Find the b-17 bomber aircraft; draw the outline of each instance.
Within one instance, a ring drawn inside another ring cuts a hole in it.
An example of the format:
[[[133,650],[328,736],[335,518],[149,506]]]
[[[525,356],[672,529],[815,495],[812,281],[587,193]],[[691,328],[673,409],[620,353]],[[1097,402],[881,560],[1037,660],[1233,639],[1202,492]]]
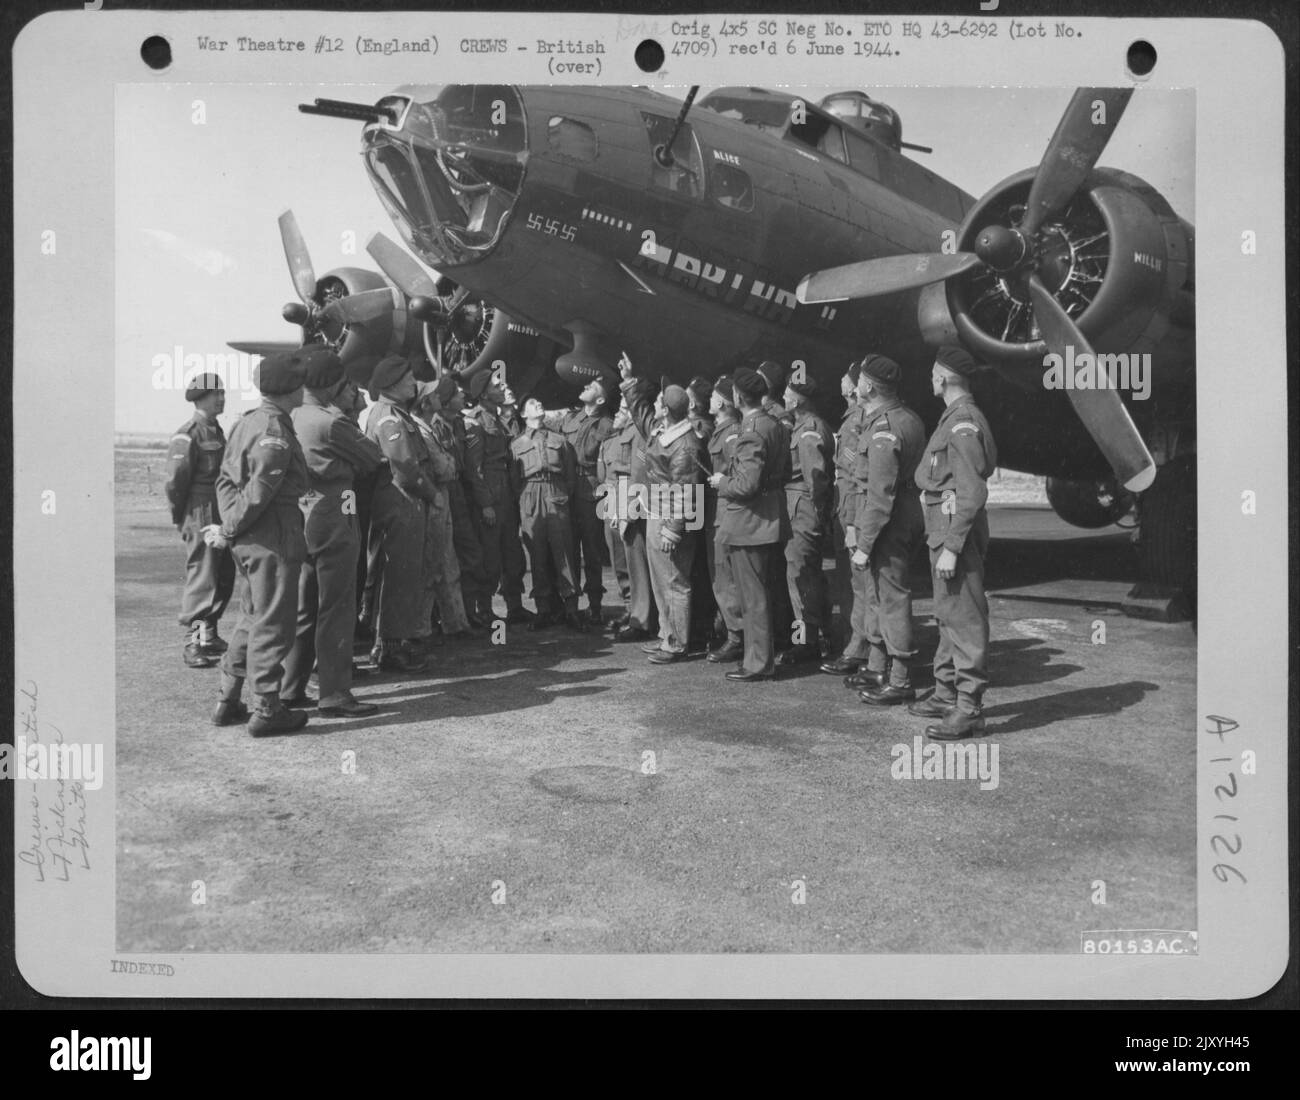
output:
[[[1149,585],[1192,592],[1195,584],[1195,377],[1193,229],[1152,186],[1121,169],[1096,166],[1129,101],[1132,89],[1078,88],[1038,164],[1011,175],[977,199],[913,160],[896,111],[858,91],[806,102],[792,93],[735,86],[681,101],[642,87],[405,86],[369,105],[318,99],[302,111],[359,121],[364,168],[406,247],[376,233],[367,249],[384,274],[343,268],[317,280],[291,213],[281,217],[282,236],[300,301],[284,308],[308,341],[330,341],[359,378],[387,351],[424,352],[431,372],[473,373],[503,362],[516,395],[571,396],[589,377],[611,374],[624,351],[640,371],[680,382],[768,359],[802,367],[832,396],[848,363],[870,351],[894,357],[904,368],[903,398],[933,427],[941,410],[929,394],[934,348],[959,343],[985,367],[973,384],[1006,468],[1046,476],[1049,501],[1064,520],[1082,527],[1103,527],[1137,508],[1141,576]],[[1124,391],[1137,364],[1147,365],[1145,400]],[[1048,367],[1074,384],[1050,387]]]

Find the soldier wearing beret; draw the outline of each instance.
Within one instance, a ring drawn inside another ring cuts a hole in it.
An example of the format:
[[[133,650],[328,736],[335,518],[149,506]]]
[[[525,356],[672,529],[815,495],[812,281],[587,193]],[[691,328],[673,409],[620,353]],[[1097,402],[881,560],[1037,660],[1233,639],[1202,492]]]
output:
[[[231,598],[236,570],[229,550],[208,545],[202,534],[203,528],[219,521],[215,484],[226,446],[225,437],[217,418],[225,409],[225,389],[219,376],[206,372],[191,379],[184,396],[196,408],[193,416],[173,434],[168,451],[168,471],[165,489],[172,517],[186,547],[186,566],[179,621],[185,632],[184,663],[191,668],[208,668],[215,665],[227,646],[217,633],[217,623]]]
[[[863,407],[858,397],[862,366],[861,362],[853,362],[841,379],[841,394],[845,398],[847,409],[836,435],[835,464],[835,512],[832,525],[836,556],[836,573],[837,603],[848,630],[848,637],[840,656],[823,664],[820,669],[826,673],[849,677],[845,685],[859,688],[866,685],[849,682],[856,676],[872,675],[872,684],[879,686],[886,671],[883,663],[876,669],[868,669],[868,601],[865,573],[851,567],[851,555],[857,546],[855,526],[859,495],[866,488],[858,479],[858,440],[863,427]]]
[[[704,522],[697,539],[698,544],[693,560],[692,583],[692,636],[700,639],[706,646],[713,635],[724,636],[725,630],[713,592],[712,542],[713,538],[712,518],[706,501]],[[708,448],[715,426],[711,409],[714,384],[702,375],[696,375],[686,386],[690,404],[688,414],[693,430],[701,445],[699,456],[703,468],[701,472],[705,480],[713,472]],[[712,491],[704,488],[705,495],[710,495]]]
[[[427,656],[415,640],[428,635],[421,616],[424,584],[425,505],[435,498],[434,485],[426,467],[424,443],[409,411],[415,399],[418,385],[407,360],[394,354],[378,362],[371,379],[370,396],[375,403],[366,421],[366,435],[379,446],[384,458],[376,483],[372,506],[370,553],[373,574],[367,583],[373,588],[376,619],[372,661],[378,668],[409,672],[420,671],[427,667]]]
[[[915,699],[907,662],[914,656],[909,569],[924,526],[913,474],[924,446],[925,432],[919,417],[897,396],[902,371],[892,359],[872,354],[864,360],[859,381],[859,404],[863,411],[855,477],[861,488],[854,524],[856,543],[852,553],[852,569],[865,575],[868,610],[864,619],[869,653],[861,700],[873,705],[888,705]],[[872,670],[884,667],[888,663],[887,682],[877,683]]]
[[[570,504],[575,550],[575,567],[582,571],[587,599],[587,621],[598,626],[602,623],[604,533],[602,523],[597,515],[596,494],[599,482],[596,469],[601,445],[613,432],[613,408],[618,402],[618,392],[612,378],[600,377],[589,381],[579,394],[581,409],[553,411],[546,414],[546,426],[563,434],[575,453],[578,475],[577,492]]]
[[[483,557],[484,586],[480,593],[479,616],[490,621],[496,616],[491,602],[499,584],[506,603],[508,623],[528,623],[532,619],[523,606],[524,553],[520,538],[520,517],[510,447],[515,434],[501,417],[501,404],[505,396],[504,387],[493,380],[490,372],[482,371],[471,380],[467,393],[466,425],[468,461],[475,462],[481,471],[485,503],[481,509],[479,534]]]
[[[988,545],[987,480],[996,467],[997,451],[986,419],[976,405],[968,388],[977,365],[963,349],[948,347],[939,349],[932,371],[933,390],[947,405],[916,469],[915,480],[922,493],[926,542],[929,548],[934,584],[934,609],[939,628],[939,641],[934,660],[935,690],[929,698],[908,707],[913,714],[942,720],[925,728],[931,739],[952,740],[984,732],[982,698],[988,682],[987,663],[989,636],[988,605],[984,590],[984,561]]]
[[[620,366],[631,416],[646,444],[646,482],[649,495],[646,542],[653,594],[660,615],[659,646],[646,645],[651,664],[672,664],[685,656],[690,638],[693,561],[697,545],[696,533],[703,520],[702,492],[696,489],[701,483],[703,445],[693,430],[689,417],[689,397],[684,387],[666,384],[652,403],[647,387],[635,385],[632,365],[625,355]]]
[[[415,422],[420,431],[427,452],[428,472],[434,491],[434,499],[427,504],[424,564],[425,585],[422,618],[424,628],[431,636],[435,614],[444,634],[454,637],[468,637],[470,630],[463,603],[459,565],[456,557],[449,487],[459,481],[454,433],[437,415],[441,407],[439,394],[448,391],[444,383],[420,382],[415,401]]]
[[[744,655],[742,610],[732,574],[726,563],[726,547],[722,543],[721,514],[718,495],[710,477],[706,482],[705,499],[705,527],[709,570],[713,592],[725,637],[723,644],[708,654],[709,662],[726,664],[740,661]],[[726,470],[730,462],[734,444],[740,433],[740,418],[735,405],[735,392],[732,377],[723,374],[716,382],[710,401],[714,427],[707,444],[711,474]]]
[[[741,604],[745,650],[743,663],[726,677],[732,681],[747,682],[770,679],[775,675],[771,609],[768,597],[771,557],[789,537],[789,522],[784,502],[783,486],[788,465],[788,440],[780,424],[763,410],[762,401],[768,387],[758,372],[742,367],[733,375],[735,402],[741,413],[741,426],[725,470],[714,473],[710,479],[723,504],[720,535],[726,550],[726,563]]]
[[[246,719],[254,736],[295,731],[307,723],[307,714],[286,709],[280,697],[284,663],[294,642],[299,576],[307,552],[298,500],[309,484],[306,462],[289,414],[302,403],[305,372],[300,352],[267,357],[256,368],[254,380],[262,395],[261,405],[245,413],[232,429],[216,484],[221,522],[205,528],[205,537],[211,546],[230,546],[241,580],[240,616],[222,660],[221,696],[212,716],[216,725],[234,724]],[[241,700],[244,681],[248,679],[257,704],[251,717]]]
[[[586,626],[578,615],[570,510],[571,502],[577,490],[578,477],[574,450],[562,434],[545,427],[545,410],[537,398],[529,398],[524,405],[525,430],[509,444],[513,462],[510,482],[519,487],[519,509],[521,533],[530,560],[536,613],[530,626],[540,630],[562,619],[572,629],[582,632]]]
[[[286,705],[310,704],[306,688],[315,663],[319,685],[318,714],[334,717],[358,717],[375,713],[376,707],[358,702],[352,694],[354,619],[356,600],[357,565],[360,549],[356,481],[373,475],[384,459],[378,445],[364,435],[339,404],[354,405],[354,396],[338,356],[326,347],[303,349],[305,392],[303,404],[292,411],[291,418],[306,460],[309,489],[300,499],[307,553],[299,583],[296,641],[285,664],[282,698]]]
[[[826,631],[828,612],[827,588],[823,572],[823,555],[832,501],[832,461],[835,441],[829,428],[811,405],[816,383],[810,378],[793,380],[786,386],[786,404],[794,420],[789,443],[790,471],[785,486],[786,507],[790,517],[791,537],[785,548],[786,584],[795,622],[802,624],[803,639],[777,656],[778,665],[823,659],[818,637]]]

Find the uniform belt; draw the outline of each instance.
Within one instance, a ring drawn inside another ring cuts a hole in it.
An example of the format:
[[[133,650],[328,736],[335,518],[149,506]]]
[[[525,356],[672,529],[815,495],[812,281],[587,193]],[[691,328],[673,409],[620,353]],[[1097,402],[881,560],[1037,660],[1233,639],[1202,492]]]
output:
[[[548,471],[543,471],[525,477],[525,483],[541,482],[552,483],[559,481],[562,475]]]

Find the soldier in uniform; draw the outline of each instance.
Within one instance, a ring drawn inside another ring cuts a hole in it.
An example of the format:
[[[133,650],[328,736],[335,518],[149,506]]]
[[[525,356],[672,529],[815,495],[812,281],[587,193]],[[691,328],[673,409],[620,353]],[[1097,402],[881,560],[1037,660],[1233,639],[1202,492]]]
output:
[[[482,477],[481,462],[481,442],[471,461],[466,423],[464,416],[465,395],[451,375],[444,375],[438,384],[437,393],[440,407],[436,414],[438,421],[451,433],[457,478],[447,484],[453,541],[460,574],[460,586],[466,622],[471,627],[486,627],[490,621],[479,614],[485,582],[475,508],[481,516],[483,510],[490,507],[490,498]]]
[[[725,638],[722,645],[708,654],[707,660],[714,663],[738,663],[744,655],[742,610],[732,575],[726,564],[726,548],[721,541],[721,512],[718,495],[710,477],[706,482],[705,503],[705,525],[712,590],[722,621]],[[740,432],[740,418],[734,403],[735,395],[732,377],[723,374],[716,382],[710,401],[714,427],[707,444],[711,475],[726,470],[731,458],[731,449]]]
[[[768,591],[772,617],[774,643],[779,655],[794,646],[793,627],[795,615],[786,580],[785,546],[781,545],[779,552],[768,556]],[[793,431],[793,413],[782,401],[786,385],[787,372],[780,364],[766,359],[757,367],[757,372],[766,384],[766,390],[762,403],[763,410],[777,422],[786,440],[782,452],[782,462],[786,467],[783,474],[783,484],[790,479],[789,458],[789,446]],[[784,491],[781,496],[782,509],[787,505]],[[783,658],[781,664],[789,663],[790,658]],[[789,529],[788,513],[784,526]]]
[[[290,732],[307,725],[307,714],[286,709],[280,699],[283,663],[294,643],[299,575],[307,551],[298,499],[308,486],[307,466],[289,414],[302,403],[305,372],[301,353],[270,356],[256,366],[254,380],[263,397],[260,406],[245,413],[232,429],[216,484],[221,522],[203,528],[209,546],[229,546],[241,579],[240,616],[222,660],[221,695],[211,718],[216,725],[236,724],[246,719],[253,736]],[[256,701],[252,716],[240,699],[247,678]]]
[[[625,621],[620,621],[613,638],[616,643],[644,642],[658,635],[658,615],[654,598],[647,554],[645,504],[642,494],[645,484],[645,442],[627,410],[625,400],[619,412],[627,420],[606,443],[612,447],[612,465],[615,475],[626,483],[626,490],[617,494],[607,511],[610,525],[623,547],[627,564],[629,591]]]
[[[444,634],[463,639],[471,634],[464,607],[458,560],[456,559],[449,487],[458,480],[454,433],[437,415],[441,407],[440,394],[455,390],[452,379],[444,378],[440,383],[422,382],[418,384],[414,420],[420,431],[427,453],[427,473],[433,486],[433,497],[426,506],[426,528],[424,562],[425,585],[422,616],[431,638],[435,615]]]
[[[509,444],[512,456],[511,483],[519,487],[519,510],[521,531],[531,566],[536,613],[530,626],[537,630],[553,624],[561,614],[569,628],[582,632],[586,626],[578,615],[570,510],[570,503],[577,489],[576,459],[572,448],[563,435],[544,426],[545,411],[540,401],[532,397],[524,403],[525,430]]]
[[[319,683],[318,714],[332,717],[357,717],[376,713],[375,705],[359,703],[352,694],[355,591],[360,543],[355,483],[378,469],[383,457],[378,446],[365,436],[336,402],[352,405],[354,398],[337,354],[323,347],[303,350],[306,391],[302,405],[290,414],[308,469],[308,491],[300,498],[307,552],[299,583],[296,641],[283,667],[282,698],[286,705],[311,704],[306,689],[314,663]]]
[[[572,411],[566,410],[546,413],[546,426],[563,434],[575,453],[578,475],[577,492],[570,504],[575,550],[574,558],[584,577],[584,590],[587,596],[587,621],[598,626],[602,623],[603,581],[603,527],[597,514],[596,497],[598,482],[596,468],[601,445],[613,432],[612,406],[617,402],[617,392],[611,379],[597,378],[588,382],[579,395],[583,408]]]
[[[692,636],[707,648],[714,636],[725,638],[725,625],[722,621],[712,589],[713,579],[711,547],[713,532],[706,502],[705,514],[693,560],[692,577]],[[688,384],[686,388],[690,401],[688,416],[700,445],[699,457],[703,482],[712,472],[708,447],[715,426],[711,408],[714,383],[697,374]],[[712,490],[702,489],[708,496]]]
[[[897,396],[901,370],[893,360],[875,354],[865,358],[860,378],[863,431],[859,434],[856,480],[865,487],[859,494],[854,527],[857,544],[852,555],[852,569],[866,572],[867,618],[869,652],[868,669],[888,657],[888,678],[885,684],[868,683],[860,693],[862,700],[873,705],[887,705],[915,699],[907,663],[914,655],[909,568],[923,529],[921,509],[912,476],[924,446],[925,432],[919,417]]]
[[[422,621],[424,578],[425,505],[436,496],[427,468],[425,447],[410,412],[418,387],[407,359],[391,354],[378,363],[371,378],[370,395],[375,403],[366,420],[366,435],[378,445],[384,456],[373,497],[370,554],[375,573],[371,580],[376,619],[372,661],[378,668],[417,673],[427,667],[428,656],[414,640],[428,636],[427,622]]]
[[[987,663],[989,636],[988,606],[983,584],[985,555],[988,547],[987,480],[996,466],[997,454],[988,423],[971,396],[969,385],[977,365],[963,349],[948,346],[939,350],[931,373],[934,391],[947,405],[916,469],[915,482],[922,491],[925,530],[934,581],[934,609],[939,628],[939,641],[934,660],[935,689],[931,696],[908,707],[913,714],[942,720],[925,728],[928,736],[941,740],[954,740],[984,732],[982,700],[988,682]]]
[[[219,522],[215,486],[225,450],[225,436],[217,419],[225,407],[225,390],[219,375],[207,372],[190,380],[184,398],[195,405],[195,413],[172,437],[168,455],[168,473],[165,489],[173,522],[178,528],[186,548],[186,566],[179,621],[185,632],[184,663],[191,668],[213,668],[227,646],[217,633],[217,624],[232,595],[236,568],[229,550],[209,546],[202,534],[203,527]]]
[[[849,636],[839,657],[820,666],[823,672],[845,677],[845,685],[858,690],[866,686],[881,686],[887,673],[881,652],[878,667],[868,668],[871,652],[867,638],[873,631],[868,621],[869,605],[866,572],[851,567],[851,555],[857,546],[855,526],[859,497],[866,487],[859,481],[858,442],[863,426],[863,409],[859,394],[861,383],[861,363],[852,363],[841,380],[841,391],[847,403],[847,410],[836,436],[835,467],[835,512],[833,532],[836,554],[836,578],[841,616],[847,621]]]
[[[630,468],[624,456],[625,448],[623,440],[624,429],[632,422],[625,405],[621,404],[612,421],[612,432],[601,444],[597,459],[597,478],[599,485],[597,492],[596,513],[601,524],[616,581],[625,610],[623,616],[613,622],[612,629],[616,632],[629,624],[630,586],[627,552],[622,536],[626,519],[618,514],[620,482],[626,485]]]
[[[778,665],[823,659],[818,637],[826,630],[829,609],[826,583],[823,572],[823,556],[832,500],[831,465],[835,440],[828,426],[811,406],[816,384],[810,379],[790,382],[786,388],[786,403],[794,421],[789,443],[790,473],[785,485],[785,498],[792,534],[785,548],[786,582],[794,620],[802,623],[804,640],[778,655]]]
[[[734,375],[735,402],[741,413],[741,429],[733,444],[725,471],[715,472],[710,479],[723,503],[719,537],[726,549],[726,564],[738,595],[742,613],[745,654],[741,666],[726,675],[729,680],[747,683],[774,677],[774,651],[768,585],[771,571],[769,560],[789,537],[789,522],[784,503],[783,486],[788,459],[788,443],[782,426],[762,409],[761,402],[768,387],[756,371],[741,367]]]
[[[653,593],[660,612],[660,644],[643,646],[653,664],[670,664],[685,656],[690,638],[692,591],[692,565],[696,547],[695,529],[687,526],[703,520],[702,498],[694,513],[701,478],[703,449],[689,418],[689,398],[685,388],[667,384],[652,405],[647,387],[635,385],[630,362],[625,355],[619,367],[625,383],[632,383],[625,392],[631,416],[646,444],[646,467],[649,498],[646,539]],[[658,414],[662,414],[662,425],[654,427]]]
[[[504,391],[485,370],[474,377],[467,392],[467,462],[476,462],[482,474],[486,504],[481,508],[479,534],[483,557],[484,585],[479,594],[478,616],[490,622],[496,617],[491,602],[499,584],[505,599],[508,623],[527,623],[532,619],[523,606],[523,577],[525,570],[517,496],[511,489],[511,441],[515,437],[499,414]]]

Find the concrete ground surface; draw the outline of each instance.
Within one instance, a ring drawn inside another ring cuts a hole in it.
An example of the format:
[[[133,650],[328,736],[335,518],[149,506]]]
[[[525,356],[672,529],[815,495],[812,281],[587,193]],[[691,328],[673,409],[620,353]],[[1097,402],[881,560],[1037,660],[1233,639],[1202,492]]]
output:
[[[1133,576],[1126,532],[1072,530],[1037,503],[1001,504],[991,510],[992,659],[984,766],[997,746],[997,780],[900,778],[896,755],[910,757],[925,723],[901,710],[867,708],[836,679],[805,665],[769,684],[735,685],[702,658],[667,667],[650,666],[638,647],[561,629],[443,644],[428,674],[360,679],[356,694],[382,708],[374,719],[313,721],[298,735],[262,739],[208,723],[219,673],[185,668],[176,616],[183,550],[159,496],[158,453],[146,472],[139,452],[118,451],[117,561],[118,949],[139,952],[505,952],[1074,953],[1084,929],[1195,929],[1195,633],[1191,626],[1125,619],[1117,607]],[[915,609],[923,657],[936,639],[924,566]],[[207,904],[191,904],[193,880],[204,880]],[[1105,880],[1107,906],[1092,904],[1095,880]]]

